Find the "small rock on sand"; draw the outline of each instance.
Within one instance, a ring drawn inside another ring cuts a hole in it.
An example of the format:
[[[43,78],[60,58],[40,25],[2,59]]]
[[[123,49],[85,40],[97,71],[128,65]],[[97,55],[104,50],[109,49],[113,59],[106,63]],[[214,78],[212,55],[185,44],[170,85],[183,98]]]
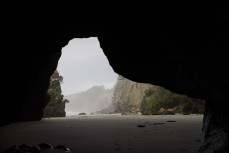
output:
[[[138,125],[138,127],[144,128],[146,126],[144,125]]]
[[[177,122],[174,120],[169,120],[166,122]]]

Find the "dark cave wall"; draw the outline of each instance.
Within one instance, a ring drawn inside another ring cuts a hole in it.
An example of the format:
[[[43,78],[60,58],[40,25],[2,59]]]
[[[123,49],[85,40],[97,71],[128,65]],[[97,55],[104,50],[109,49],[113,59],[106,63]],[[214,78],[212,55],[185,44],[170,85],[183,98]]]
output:
[[[30,2],[24,3],[18,2],[18,5],[6,4],[2,11],[3,27],[1,31],[1,69],[3,73],[2,97],[12,97],[12,88],[16,85],[20,90],[13,92],[17,100],[12,99],[12,106],[19,106],[23,99],[28,99],[26,95],[31,95],[33,89],[33,97],[43,97],[35,95],[38,93],[44,93],[48,86],[49,77],[56,66],[61,53],[60,50],[73,38],[85,38],[95,36],[99,39],[101,46],[109,60],[110,64],[116,72],[132,80],[163,86],[173,91],[191,96],[195,98],[210,99],[217,97],[224,97],[227,95],[228,77],[227,71],[228,67],[228,59],[226,53],[229,48],[228,37],[228,13],[225,9],[214,7],[197,8],[189,7],[161,7],[150,9],[150,5],[146,5],[132,4],[131,7],[115,5],[95,6],[74,5],[69,3],[54,3],[38,4]],[[5,105],[11,102],[10,98]],[[14,81],[16,76],[18,81]]]
[[[228,12],[221,8],[205,8],[205,10],[191,9],[184,10],[179,8],[173,10],[165,8],[160,8],[164,14],[158,14],[154,15],[155,11],[146,12],[150,14],[142,14],[143,19],[136,18],[127,23],[126,25],[117,30],[105,31],[99,38],[101,45],[105,52],[112,66],[116,71],[130,79],[141,82],[149,82],[156,85],[160,85],[179,93],[183,93],[193,97],[206,99],[217,94],[227,94],[223,91],[227,90],[228,80],[227,82],[228,75],[226,71],[228,63],[227,64],[228,37]]]
[[[68,41],[74,38],[98,37],[101,46],[115,72],[131,80],[145,83],[149,83],[162,86],[178,93],[185,94],[194,98],[206,99],[208,104],[206,109],[203,130],[203,138],[202,153],[208,149],[220,151],[228,149],[227,138],[219,139],[223,136],[228,136],[229,123],[227,115],[228,101],[228,86],[229,84],[227,71],[229,67],[228,55],[227,54],[229,47],[229,33],[228,27],[229,13],[227,8],[218,7],[214,4],[204,7],[188,5],[181,6],[174,4],[166,6],[164,5],[136,4],[132,3],[121,5],[117,3],[98,5],[100,4],[93,5],[73,4],[65,2],[53,2],[39,3],[27,1],[23,3],[19,2],[15,3],[7,2],[2,3],[0,11],[1,23],[0,35],[1,49],[0,59],[1,79],[1,102],[0,121],[1,125],[17,121],[34,120],[39,120],[42,115],[42,110],[45,106],[48,100],[46,94],[49,84],[49,79],[56,67],[61,54],[61,48],[67,45]],[[210,147],[213,143],[220,144],[218,148]]]
[[[99,38],[100,44],[108,58],[111,65],[116,72],[132,80],[160,85],[176,92],[186,94],[192,97],[207,99],[210,96],[226,94],[228,82],[227,66],[228,34],[228,14],[227,9],[212,7],[199,7],[186,6],[182,8],[174,5],[168,7],[164,6],[156,8],[150,5],[132,4],[124,5],[115,4],[102,6],[98,5],[93,6],[78,5],[69,3],[49,2],[44,4],[31,2],[23,3],[18,2],[18,5],[7,4],[8,8],[2,10],[4,15],[3,26],[1,33],[3,65],[11,63],[10,61],[17,63],[23,62],[31,66],[34,61],[34,71],[41,68],[39,60],[42,60],[51,54],[56,54],[73,38],[83,38],[95,36]],[[37,72],[31,72],[32,67],[26,72],[30,75]],[[12,62],[12,69],[14,67]]]
[[[29,56],[24,54],[20,55],[13,55],[12,57],[3,59],[2,61],[6,60],[2,66],[6,69],[3,70],[3,76],[1,97],[2,101],[1,106],[2,109],[1,114],[1,119],[2,117],[1,123],[14,121],[21,120],[39,120],[42,115],[42,108],[46,105],[47,101],[46,92],[48,88],[49,84],[49,77],[53,72],[56,68],[58,60],[60,56],[60,52],[58,53],[48,54],[45,56],[37,54]]]

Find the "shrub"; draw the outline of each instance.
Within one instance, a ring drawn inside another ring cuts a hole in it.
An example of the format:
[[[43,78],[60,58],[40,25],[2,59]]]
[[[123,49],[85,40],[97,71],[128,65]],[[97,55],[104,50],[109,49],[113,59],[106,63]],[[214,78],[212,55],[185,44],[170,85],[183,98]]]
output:
[[[177,113],[189,114],[190,113],[203,113],[204,111],[204,102],[205,101],[201,100],[190,98],[184,95],[180,95],[172,92],[163,88],[159,88],[156,90],[150,89],[145,91],[145,96],[149,99],[146,103],[146,113],[150,113],[154,114],[158,113],[161,108],[168,109],[172,109]]]

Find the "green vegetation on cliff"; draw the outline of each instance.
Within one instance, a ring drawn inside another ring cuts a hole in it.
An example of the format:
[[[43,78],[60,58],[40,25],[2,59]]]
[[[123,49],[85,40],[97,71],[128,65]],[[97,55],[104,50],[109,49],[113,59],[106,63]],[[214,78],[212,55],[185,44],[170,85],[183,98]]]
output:
[[[155,88],[157,89],[153,88],[149,89],[145,91],[145,96],[142,103],[141,109],[143,113],[148,114],[164,114],[169,113],[167,114],[174,112],[172,113],[191,114],[193,113],[198,114],[202,114],[204,111],[204,101],[202,100],[190,98],[184,95],[177,94],[165,89],[166,88],[160,87]]]
[[[43,117],[65,117],[66,113],[65,112],[65,103],[69,102],[68,101],[66,98],[65,100],[63,94],[62,96],[61,84],[63,81],[63,77],[59,75],[58,71],[56,70],[53,74],[50,79],[50,85],[48,91],[48,95],[50,96],[50,100],[45,109],[44,108],[44,112]]]

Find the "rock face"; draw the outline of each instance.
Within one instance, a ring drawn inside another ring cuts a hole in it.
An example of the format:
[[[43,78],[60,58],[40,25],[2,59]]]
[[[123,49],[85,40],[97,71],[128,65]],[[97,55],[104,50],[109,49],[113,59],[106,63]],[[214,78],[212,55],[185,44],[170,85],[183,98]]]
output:
[[[190,98],[184,95],[177,94],[170,91],[162,87],[144,83],[138,83],[125,78],[123,76],[119,75],[115,89],[112,103],[115,109],[115,112],[119,113],[128,114],[136,114],[140,113],[146,115],[153,114],[157,115],[158,114],[164,115],[168,114],[172,115],[176,113],[188,114],[193,113],[203,113],[204,107],[204,101],[202,100]]]
[[[117,82],[114,93],[113,100],[113,105],[115,106],[116,110],[116,112],[125,113],[136,113],[140,112],[141,105],[145,94],[143,93],[148,89],[149,89],[153,87],[153,85],[141,83],[137,83],[128,79],[124,78],[123,76],[119,76]]]

